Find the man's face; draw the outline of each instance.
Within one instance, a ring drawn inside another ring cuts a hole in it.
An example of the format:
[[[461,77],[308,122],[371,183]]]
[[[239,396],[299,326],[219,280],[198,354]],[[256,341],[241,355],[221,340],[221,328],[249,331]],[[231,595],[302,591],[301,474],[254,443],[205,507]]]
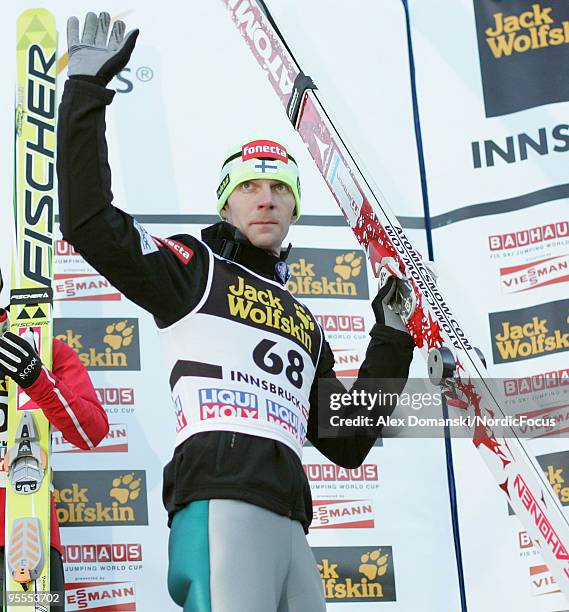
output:
[[[283,242],[293,221],[293,213],[295,206],[294,196],[289,186],[279,180],[265,179],[255,179],[241,183],[236,187],[229,197],[225,206],[222,210],[222,217],[239,229],[253,245],[268,251],[278,256]]]

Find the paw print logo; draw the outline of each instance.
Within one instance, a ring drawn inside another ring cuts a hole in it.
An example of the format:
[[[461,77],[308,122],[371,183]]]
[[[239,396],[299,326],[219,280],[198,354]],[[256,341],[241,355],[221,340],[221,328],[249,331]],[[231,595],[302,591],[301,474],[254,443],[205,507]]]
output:
[[[135,479],[133,473],[115,478],[112,482],[113,487],[110,492],[109,495],[124,505],[128,501],[134,501],[139,497],[141,489],[141,479]]]
[[[124,320],[116,323],[111,324],[106,327],[106,334],[103,339],[103,342],[108,345],[114,350],[126,347],[131,344],[133,339],[134,325],[128,325],[128,321]]]
[[[299,305],[301,304],[294,303],[294,307],[298,318],[301,322],[302,326],[307,330],[312,331],[315,329],[315,325],[309,313],[307,313],[303,306]]]
[[[336,274],[344,280],[348,280],[351,278],[357,277],[361,271],[361,264],[362,258],[361,256],[357,257],[355,251],[353,251],[336,257],[336,264],[333,269]]]
[[[388,554],[381,556],[381,547],[368,553],[364,553],[360,559],[362,563],[359,565],[358,571],[372,581],[381,576],[386,574],[388,567]]]

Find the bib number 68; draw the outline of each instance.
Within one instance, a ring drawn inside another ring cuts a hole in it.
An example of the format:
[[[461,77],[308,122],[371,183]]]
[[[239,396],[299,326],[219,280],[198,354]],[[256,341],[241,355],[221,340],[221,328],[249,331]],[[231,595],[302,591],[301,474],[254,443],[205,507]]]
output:
[[[253,360],[258,367],[269,374],[277,375],[281,373],[284,369],[287,380],[295,387],[300,389],[303,383],[302,372],[304,368],[304,361],[302,355],[294,349],[287,352],[288,364],[286,367],[282,358],[278,353],[270,351],[277,343],[273,341],[265,339],[258,344],[253,351]]]

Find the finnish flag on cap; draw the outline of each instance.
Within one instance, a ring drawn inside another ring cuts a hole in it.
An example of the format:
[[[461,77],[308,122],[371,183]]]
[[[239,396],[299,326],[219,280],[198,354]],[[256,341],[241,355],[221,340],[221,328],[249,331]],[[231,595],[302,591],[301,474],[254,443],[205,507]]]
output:
[[[255,165],[255,170],[260,173],[278,173],[278,166],[276,161],[270,160],[262,159],[257,163]]]

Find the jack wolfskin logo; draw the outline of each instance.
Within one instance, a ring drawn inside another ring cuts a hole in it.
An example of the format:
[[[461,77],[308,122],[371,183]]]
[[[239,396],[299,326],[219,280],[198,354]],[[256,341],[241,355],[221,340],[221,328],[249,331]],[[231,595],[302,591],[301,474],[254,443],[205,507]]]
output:
[[[317,562],[327,602],[381,602],[396,601],[395,584],[393,562],[393,552],[391,546],[359,547],[313,548],[312,550]]]
[[[486,117],[495,117],[547,104],[569,100],[569,81],[558,78],[560,73],[569,60],[569,3],[565,0],[510,0],[506,2],[496,2],[492,0],[474,0],[474,5]]]
[[[54,319],[54,336],[66,343],[75,350],[84,366],[91,370],[140,370],[140,357],[138,327],[138,319],[124,319],[75,318],[71,319]]]
[[[368,299],[367,270],[363,253],[355,250],[346,251],[327,249],[301,249],[292,249],[289,266],[291,274],[291,278],[287,284],[289,291],[300,298],[307,297],[329,298]]]
[[[493,349],[494,364],[507,363],[528,359],[535,357],[569,350],[569,300],[561,300],[554,302],[517,310],[490,314],[489,317],[493,343]]]
[[[148,525],[146,485],[146,476],[144,471],[138,470],[127,472],[107,470],[101,471],[57,471],[54,477],[54,495],[59,523],[63,527],[115,525]]]

